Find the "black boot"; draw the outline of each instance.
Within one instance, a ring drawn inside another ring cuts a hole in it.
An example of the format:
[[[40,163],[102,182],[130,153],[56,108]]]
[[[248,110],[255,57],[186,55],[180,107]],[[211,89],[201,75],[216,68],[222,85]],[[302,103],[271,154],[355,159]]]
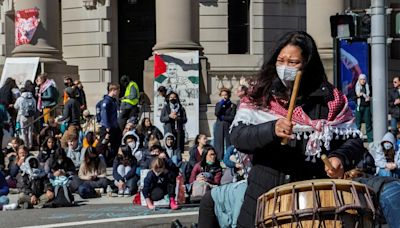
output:
[[[171,224],[171,228],[184,228],[180,221],[177,219],[176,219],[172,221]]]

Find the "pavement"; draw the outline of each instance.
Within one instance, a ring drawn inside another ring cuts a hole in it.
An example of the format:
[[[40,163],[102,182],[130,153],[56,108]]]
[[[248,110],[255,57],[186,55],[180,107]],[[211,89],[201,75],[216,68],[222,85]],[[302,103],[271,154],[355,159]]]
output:
[[[132,202],[133,197],[119,197],[114,192],[110,198],[105,193],[101,198],[87,199],[81,199],[76,193],[74,196],[78,206],[66,208],[54,208],[32,209],[27,210],[19,209],[12,211],[2,211],[0,217],[0,227],[78,227],[167,227],[171,227],[171,220],[179,219],[184,226],[189,227],[192,223],[196,223],[198,219],[198,205],[184,205],[178,210],[171,210],[165,207],[158,207],[154,210],[150,210],[143,206],[133,205]],[[18,198],[18,194],[9,194],[10,203],[16,203]],[[112,179],[112,168],[107,168],[107,177]]]

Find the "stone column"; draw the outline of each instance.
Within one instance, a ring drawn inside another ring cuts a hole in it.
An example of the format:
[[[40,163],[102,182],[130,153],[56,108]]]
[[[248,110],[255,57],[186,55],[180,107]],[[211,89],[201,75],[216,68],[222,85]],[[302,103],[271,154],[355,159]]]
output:
[[[31,44],[27,44],[16,46],[12,53],[14,57],[40,57],[40,62],[62,62],[62,58],[60,50],[60,19],[59,0],[14,0],[14,5],[15,11],[24,10],[22,9],[38,8],[40,21],[39,25],[30,43]]]
[[[198,42],[199,42],[199,4],[198,0],[156,0],[156,44],[152,50],[158,51],[175,49],[196,50],[202,49]]]
[[[315,40],[320,54],[329,80],[333,82],[333,41],[330,35],[330,16],[344,11],[344,0],[307,0],[306,4],[307,12],[306,18],[307,22],[307,31]]]

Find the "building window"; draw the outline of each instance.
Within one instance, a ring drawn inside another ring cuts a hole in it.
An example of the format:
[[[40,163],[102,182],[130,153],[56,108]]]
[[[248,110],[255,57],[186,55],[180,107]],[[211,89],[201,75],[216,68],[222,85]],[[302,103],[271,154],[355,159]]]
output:
[[[245,54],[249,53],[250,46],[249,43],[249,10],[250,0],[229,0],[228,3],[228,44],[229,48],[228,53],[231,54]]]

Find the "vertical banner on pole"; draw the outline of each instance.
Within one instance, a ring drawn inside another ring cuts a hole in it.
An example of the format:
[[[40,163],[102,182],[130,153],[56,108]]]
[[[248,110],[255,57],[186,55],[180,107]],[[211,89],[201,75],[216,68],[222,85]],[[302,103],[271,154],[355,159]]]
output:
[[[339,45],[339,55],[340,61],[339,66],[338,83],[337,87],[346,95],[349,101],[350,108],[355,111],[355,91],[354,91],[356,83],[360,74],[364,74],[367,76],[367,80],[370,81],[371,80],[369,70],[369,46],[366,40],[340,40]]]
[[[160,117],[162,109],[165,104],[165,99],[158,94],[157,90],[160,86],[164,86],[167,90],[176,92],[179,96],[180,102],[185,109],[188,120],[185,127],[186,131],[186,139],[194,139],[199,132],[199,51],[193,51],[191,52],[184,52],[182,53],[174,52],[159,54],[156,53],[154,57],[154,123],[159,129],[163,129],[163,125],[160,121]]]

